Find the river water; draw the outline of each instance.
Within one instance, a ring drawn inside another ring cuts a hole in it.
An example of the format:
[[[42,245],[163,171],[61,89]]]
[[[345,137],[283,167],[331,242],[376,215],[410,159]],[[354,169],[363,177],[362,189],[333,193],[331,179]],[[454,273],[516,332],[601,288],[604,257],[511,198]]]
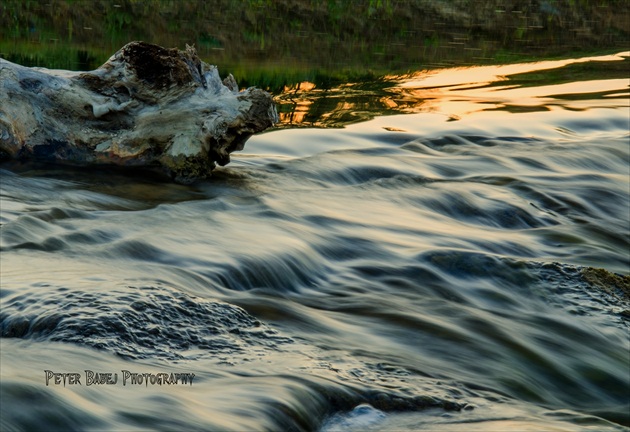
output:
[[[250,138],[245,149],[211,179],[184,187],[145,173],[8,164],[1,170],[1,430],[224,430],[385,431],[389,430],[474,431],[619,431],[630,427],[629,172],[629,79],[605,73],[630,53],[614,56],[505,66],[448,69],[388,77],[378,83],[348,83],[323,91],[306,82],[276,95],[283,121],[277,129]],[[580,64],[596,65],[597,72],[588,76],[572,73]],[[307,108],[319,103],[329,107],[315,114]],[[553,71],[564,79],[536,79]]]

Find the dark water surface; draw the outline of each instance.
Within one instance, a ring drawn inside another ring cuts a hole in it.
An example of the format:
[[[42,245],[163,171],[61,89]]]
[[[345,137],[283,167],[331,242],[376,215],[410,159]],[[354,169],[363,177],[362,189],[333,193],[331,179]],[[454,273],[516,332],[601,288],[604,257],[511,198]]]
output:
[[[276,96],[284,116],[280,128],[252,138],[213,179],[185,187],[146,174],[5,164],[1,172],[1,430],[304,430],[337,431],[425,430],[448,431],[621,431],[630,426],[629,251],[630,171],[628,77],[600,73],[552,82],[524,78],[550,70],[567,71],[586,60],[423,72],[360,85],[349,83],[323,92],[305,83]],[[192,384],[123,384],[123,373],[195,373]],[[82,385],[46,383],[45,370],[80,373]],[[87,384],[86,370],[119,375],[116,384]],[[623,61],[622,55],[597,58],[602,71]],[[308,111],[314,103],[328,108]]]

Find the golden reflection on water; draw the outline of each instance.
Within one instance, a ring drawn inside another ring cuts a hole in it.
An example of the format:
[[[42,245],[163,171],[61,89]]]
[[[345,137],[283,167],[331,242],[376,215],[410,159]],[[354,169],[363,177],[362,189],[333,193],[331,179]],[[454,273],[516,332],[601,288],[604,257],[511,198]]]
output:
[[[610,62],[627,61],[630,52],[623,52],[615,55],[493,66],[461,67],[437,70],[427,70],[405,75],[388,75],[373,83],[349,83],[326,89],[318,88],[316,84],[306,81],[294,86],[285,86],[284,91],[276,97],[280,107],[280,127],[340,127],[384,115],[422,112],[443,114],[453,121],[471,113],[489,110],[511,112],[547,111],[551,109],[582,110],[593,106],[593,98],[597,99],[597,107],[615,108],[628,106],[628,78],[619,78],[618,72],[609,78],[593,69],[587,78],[558,82],[549,76],[550,71],[591,62]],[[527,85],[516,78],[529,75],[537,80],[534,85]],[[565,76],[570,77],[572,72],[567,71]]]
[[[419,106],[412,106],[410,112],[437,112],[459,117],[480,111],[495,110],[503,110],[509,112],[547,111],[553,107],[558,107],[571,110],[593,108],[592,100],[571,100],[571,95],[577,95],[610,96],[607,98],[598,100],[597,107],[608,107],[613,108],[621,106],[618,98],[627,99],[630,95],[618,91],[628,84],[628,80],[617,79],[613,80],[590,81],[586,89],[583,82],[539,87],[535,88],[507,86],[499,87],[485,87],[459,91],[449,88],[432,93],[433,100],[428,101],[424,100]],[[409,97],[426,98],[426,90],[420,89],[412,89],[405,92]]]
[[[595,61],[622,61],[626,57],[630,57],[630,51],[613,55],[557,60],[494,66],[482,66],[460,67],[441,70],[423,71],[404,77],[391,76],[394,78],[405,78],[398,86],[402,87],[409,87],[413,88],[422,87],[427,88],[440,87],[466,88],[471,84],[480,85],[488,85],[494,82],[508,80],[508,76],[565,67],[571,64]]]
[[[292,86],[284,86],[282,94],[289,100],[293,102],[293,109],[289,111],[279,112],[280,123],[287,125],[304,124],[307,122],[306,117],[313,103],[312,98],[304,98],[302,95],[307,92],[315,90],[316,84],[306,81],[304,81]]]
[[[279,120],[281,124],[288,125],[300,125],[306,123],[306,115],[308,114],[310,105],[312,105],[313,102],[309,100],[304,100],[295,102],[294,106],[292,110],[288,112],[279,112]]]

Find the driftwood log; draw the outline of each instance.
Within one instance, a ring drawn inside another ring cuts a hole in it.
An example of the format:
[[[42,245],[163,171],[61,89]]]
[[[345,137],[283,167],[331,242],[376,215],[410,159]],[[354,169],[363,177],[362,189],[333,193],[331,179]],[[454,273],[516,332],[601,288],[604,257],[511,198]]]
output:
[[[164,48],[143,42],[133,42],[123,47],[98,69],[88,72],[57,71],[25,67],[0,59],[0,159],[43,160],[79,165],[110,164],[139,167],[158,167],[179,182],[188,182],[207,177],[216,166],[228,164],[232,151],[242,150],[245,142],[251,135],[272,126],[278,119],[271,95],[253,87],[240,92],[232,75],[221,81],[217,68],[201,61],[193,48],[187,47],[185,51]]]

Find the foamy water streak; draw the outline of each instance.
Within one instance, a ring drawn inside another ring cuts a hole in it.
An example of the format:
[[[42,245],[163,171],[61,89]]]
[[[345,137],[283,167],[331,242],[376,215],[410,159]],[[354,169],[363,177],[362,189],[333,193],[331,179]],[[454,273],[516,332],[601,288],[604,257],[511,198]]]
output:
[[[459,71],[444,71],[424,80],[399,82],[396,92],[424,107],[412,114],[381,117],[341,129],[284,129],[251,138],[244,152],[211,180],[190,186],[173,185],[157,178],[114,172],[7,166],[1,173],[1,221],[2,430],[176,429],[231,430],[586,430],[622,430],[629,425],[628,252],[629,166],[627,81],[612,79],[514,88],[495,86],[479,78],[463,80]],[[62,372],[108,372],[195,373],[193,385],[45,385],[46,369]],[[423,102],[427,84],[444,81],[431,105]],[[485,68],[488,77],[523,72],[523,68]],[[531,104],[542,109],[511,109]]]

